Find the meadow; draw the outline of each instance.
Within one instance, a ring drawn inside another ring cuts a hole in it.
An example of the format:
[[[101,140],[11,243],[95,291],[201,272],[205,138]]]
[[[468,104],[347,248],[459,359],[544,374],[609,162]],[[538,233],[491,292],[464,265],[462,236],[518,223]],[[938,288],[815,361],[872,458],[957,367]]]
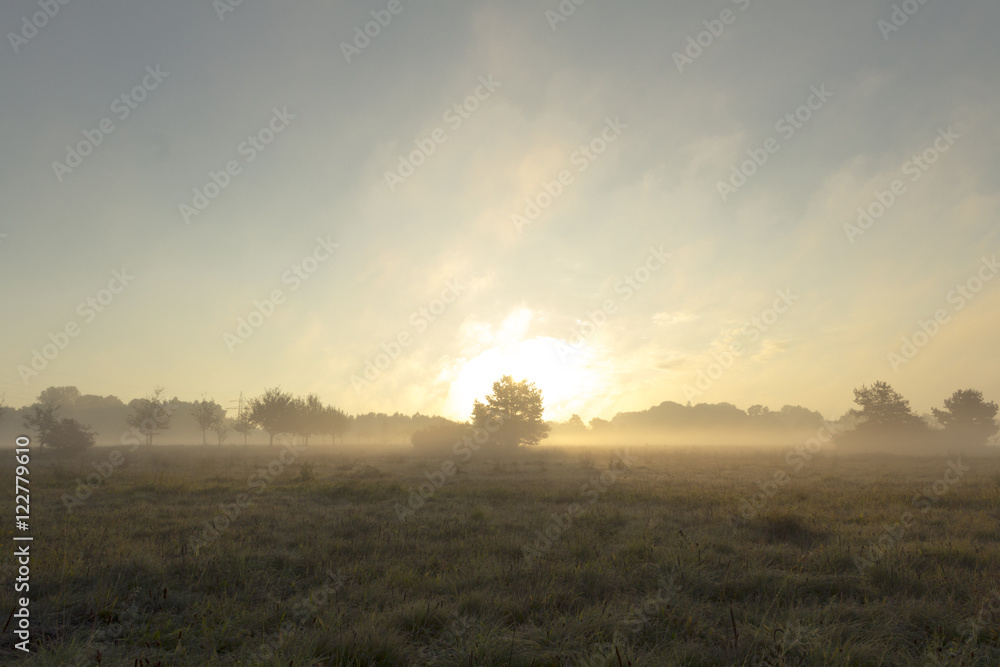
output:
[[[110,447],[71,457],[41,451],[32,458],[31,655],[12,650],[7,628],[0,663],[38,666],[343,665],[1000,665],[1000,458],[849,456],[827,449],[801,458],[762,448],[595,448],[539,447],[501,460],[484,451],[447,460],[417,457],[405,448],[373,454],[344,446],[155,446],[121,451],[91,489],[78,486],[113,456]],[[7,548],[2,558],[3,581],[13,581],[18,565]],[[12,586],[3,586],[3,609],[15,606]],[[4,457],[3,479],[13,479],[13,465]]]

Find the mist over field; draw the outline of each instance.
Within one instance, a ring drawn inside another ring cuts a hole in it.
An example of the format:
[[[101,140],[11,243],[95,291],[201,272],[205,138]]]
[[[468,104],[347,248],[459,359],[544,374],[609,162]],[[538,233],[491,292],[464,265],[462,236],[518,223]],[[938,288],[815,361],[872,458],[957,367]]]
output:
[[[0,202],[0,314],[0,474],[12,490],[0,554],[0,667],[427,665],[922,665],[1000,665],[1000,356],[997,352],[1000,252],[1000,7],[990,0],[853,2],[588,0],[312,3],[15,0],[0,6]]]

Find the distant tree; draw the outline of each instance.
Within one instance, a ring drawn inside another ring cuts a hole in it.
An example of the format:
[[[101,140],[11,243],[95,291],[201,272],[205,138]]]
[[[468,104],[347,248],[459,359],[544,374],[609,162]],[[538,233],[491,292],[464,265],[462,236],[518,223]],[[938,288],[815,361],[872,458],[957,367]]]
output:
[[[73,386],[56,387],[52,386],[42,391],[39,395],[37,401],[44,404],[49,404],[61,407],[72,407],[80,397],[81,395],[77,387]]]
[[[295,398],[292,405],[294,428],[294,432],[303,438],[303,443],[307,445],[310,435],[324,432],[324,408],[317,394],[310,394],[304,398]]]
[[[56,415],[59,407],[51,404],[37,403],[28,408],[23,418],[23,427],[32,430],[36,433],[38,443],[41,448],[52,444],[52,433],[58,422]]]
[[[126,424],[137,430],[145,436],[147,446],[152,446],[154,436],[168,429],[173,415],[173,409],[162,397],[164,387],[156,387],[151,394],[144,398],[132,400],[127,406],[133,411],[126,419]]]
[[[812,430],[817,429],[825,423],[823,415],[820,413],[801,406],[784,405],[778,413],[769,413],[784,427],[792,429],[807,429]]]
[[[228,434],[232,429],[235,423],[235,421],[224,416],[212,425],[211,430],[216,434],[219,447],[223,444]]]
[[[331,436],[331,444],[335,444],[337,434],[342,437],[348,426],[349,420],[346,414],[340,410],[332,406],[326,406],[323,410],[321,418],[321,426],[317,432]]]
[[[93,446],[96,434],[88,427],[74,419],[62,418],[57,421],[50,430],[48,434],[50,446],[54,449],[65,452],[78,452]]]
[[[589,425],[590,429],[595,432],[605,432],[609,430],[611,426],[611,422],[607,420],[595,417],[590,420]]]
[[[195,419],[203,435],[203,445],[207,445],[206,433],[210,430],[215,430],[216,426],[225,419],[225,410],[217,403],[213,400],[203,400],[194,402],[191,414]]]
[[[385,432],[385,421],[388,416],[383,413],[368,413],[355,416],[353,423],[353,427],[355,432],[359,438],[364,438],[370,442],[383,436]]]
[[[573,431],[582,432],[586,431],[587,427],[580,416],[578,414],[574,414],[563,424],[563,428]]]
[[[750,406],[747,410],[747,414],[751,417],[762,417],[770,413],[770,409],[765,406],[757,404]]]
[[[247,435],[251,432],[255,430],[255,426],[250,420],[248,415],[245,414],[238,417],[233,424],[233,430],[243,435],[244,439],[244,445],[247,445]]]
[[[854,390],[855,402],[862,410],[855,410],[854,414],[860,419],[859,430],[923,430],[927,428],[926,423],[917,415],[912,412],[909,401],[905,399],[886,382],[876,381],[871,387],[863,386]]]
[[[550,427],[542,420],[543,402],[541,391],[526,380],[516,382],[508,375],[493,383],[493,393],[486,397],[486,403],[481,403],[478,399],[474,402],[472,416],[473,426],[492,431],[491,439],[500,449],[511,450],[522,444],[527,445],[536,445],[549,433]]]
[[[984,401],[982,392],[970,389],[955,391],[944,403],[945,410],[932,408],[933,415],[944,427],[944,437],[964,444],[983,445],[999,430],[995,419],[998,412],[998,404]]]
[[[248,420],[269,434],[269,445],[273,446],[274,435],[281,433],[290,433],[294,431],[295,406],[292,395],[281,391],[279,387],[264,390],[263,394],[250,400],[249,405],[250,411]]]
[[[0,422],[2,422],[4,414],[5,414],[6,410],[5,396],[0,394]]]

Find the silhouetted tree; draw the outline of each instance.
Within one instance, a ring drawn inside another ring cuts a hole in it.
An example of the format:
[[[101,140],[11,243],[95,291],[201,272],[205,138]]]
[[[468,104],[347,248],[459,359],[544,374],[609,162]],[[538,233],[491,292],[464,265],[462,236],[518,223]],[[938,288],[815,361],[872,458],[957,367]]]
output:
[[[72,407],[80,397],[81,395],[77,387],[73,386],[56,387],[52,386],[47,388],[40,393],[37,400],[40,403],[54,405],[58,407]]]
[[[147,446],[152,446],[154,436],[168,429],[173,415],[173,409],[162,397],[164,387],[156,387],[150,395],[144,398],[133,400],[128,404],[133,413],[127,416],[126,423],[137,430],[145,436]]]
[[[224,416],[212,425],[211,430],[216,434],[218,442],[218,446],[221,446],[224,442],[228,434],[233,427],[234,421]]]
[[[203,436],[203,445],[207,445],[206,433],[210,430],[215,430],[216,426],[225,419],[225,410],[217,403],[213,400],[203,400],[194,402],[191,414],[195,419]]]
[[[868,430],[922,430],[927,428],[926,423],[910,409],[909,401],[905,399],[886,382],[877,381],[870,387],[864,386],[854,389],[855,402],[862,410],[855,410],[854,414],[860,418],[859,429]]]
[[[340,410],[331,406],[327,406],[322,410],[321,422],[321,426],[317,432],[330,435],[332,444],[335,444],[337,434],[342,437],[348,426],[349,420],[346,414]]]
[[[269,445],[272,446],[275,434],[293,432],[295,415],[294,400],[291,394],[282,392],[279,387],[264,390],[263,394],[250,400],[249,405],[250,411],[248,420],[269,434]]]
[[[955,391],[944,403],[945,410],[932,408],[933,415],[944,427],[944,434],[948,441],[978,446],[984,444],[999,430],[995,419],[998,412],[998,405],[994,402],[985,402],[981,391],[969,389]]]
[[[595,417],[590,420],[589,425],[590,429],[595,432],[606,432],[610,430],[611,426],[611,422],[601,418]]]
[[[96,435],[90,428],[71,418],[62,418],[57,421],[48,432],[50,446],[54,449],[66,452],[75,452],[84,450],[94,445]]]
[[[490,440],[502,449],[513,449],[522,444],[529,445],[536,445],[549,433],[550,427],[542,420],[543,404],[541,391],[526,380],[515,382],[511,376],[504,376],[493,384],[493,393],[486,397],[486,404],[476,400],[473,405],[472,422],[475,427],[493,431]]]
[[[785,428],[792,429],[805,429],[812,430],[817,429],[825,423],[822,414],[801,406],[784,405],[778,413],[766,413],[765,416],[773,416],[776,422]]]
[[[243,435],[244,439],[244,445],[247,445],[247,435],[255,429],[254,425],[250,420],[248,415],[244,414],[239,417],[233,424],[233,430]]]
[[[56,414],[58,406],[50,404],[37,403],[28,408],[23,418],[23,426],[28,429],[33,430],[36,434],[38,443],[41,448],[51,444],[51,435],[53,430],[56,426],[58,421]]]
[[[317,394],[310,394],[304,398],[294,398],[292,405],[294,432],[302,437],[304,444],[308,444],[310,435],[323,432],[324,408]]]
[[[6,411],[6,406],[5,399],[4,395],[0,395],[0,422],[2,422],[4,415]]]

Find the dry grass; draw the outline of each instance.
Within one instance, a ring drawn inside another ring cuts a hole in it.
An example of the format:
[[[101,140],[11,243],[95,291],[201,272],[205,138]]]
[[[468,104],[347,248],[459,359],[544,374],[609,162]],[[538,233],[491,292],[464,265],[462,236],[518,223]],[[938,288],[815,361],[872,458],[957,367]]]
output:
[[[845,458],[823,453],[798,470],[751,515],[732,520],[742,503],[786,465],[783,453],[636,449],[629,469],[614,468],[615,452],[540,449],[516,460],[493,461],[482,451],[452,474],[404,523],[396,511],[442,462],[394,454],[366,457],[312,446],[259,490],[252,477],[276,458],[280,447],[140,449],[71,514],[60,500],[107,450],[93,450],[84,461],[37,456],[32,465],[33,516],[32,609],[36,653],[24,660],[5,645],[0,663],[34,665],[599,665],[1000,664],[998,642],[1000,570],[1000,461],[983,459],[923,512],[914,510],[913,496],[942,477],[948,457],[919,459],[887,457]],[[245,492],[252,499],[217,537],[195,551],[191,537]],[[859,569],[857,558],[908,510],[917,519],[869,565]],[[7,549],[2,562],[4,581],[12,581],[15,565]],[[266,640],[277,646],[270,658],[254,654]],[[4,587],[0,603],[14,607],[11,587]],[[524,546],[544,547],[528,565]],[[980,629],[966,632],[978,616]]]

